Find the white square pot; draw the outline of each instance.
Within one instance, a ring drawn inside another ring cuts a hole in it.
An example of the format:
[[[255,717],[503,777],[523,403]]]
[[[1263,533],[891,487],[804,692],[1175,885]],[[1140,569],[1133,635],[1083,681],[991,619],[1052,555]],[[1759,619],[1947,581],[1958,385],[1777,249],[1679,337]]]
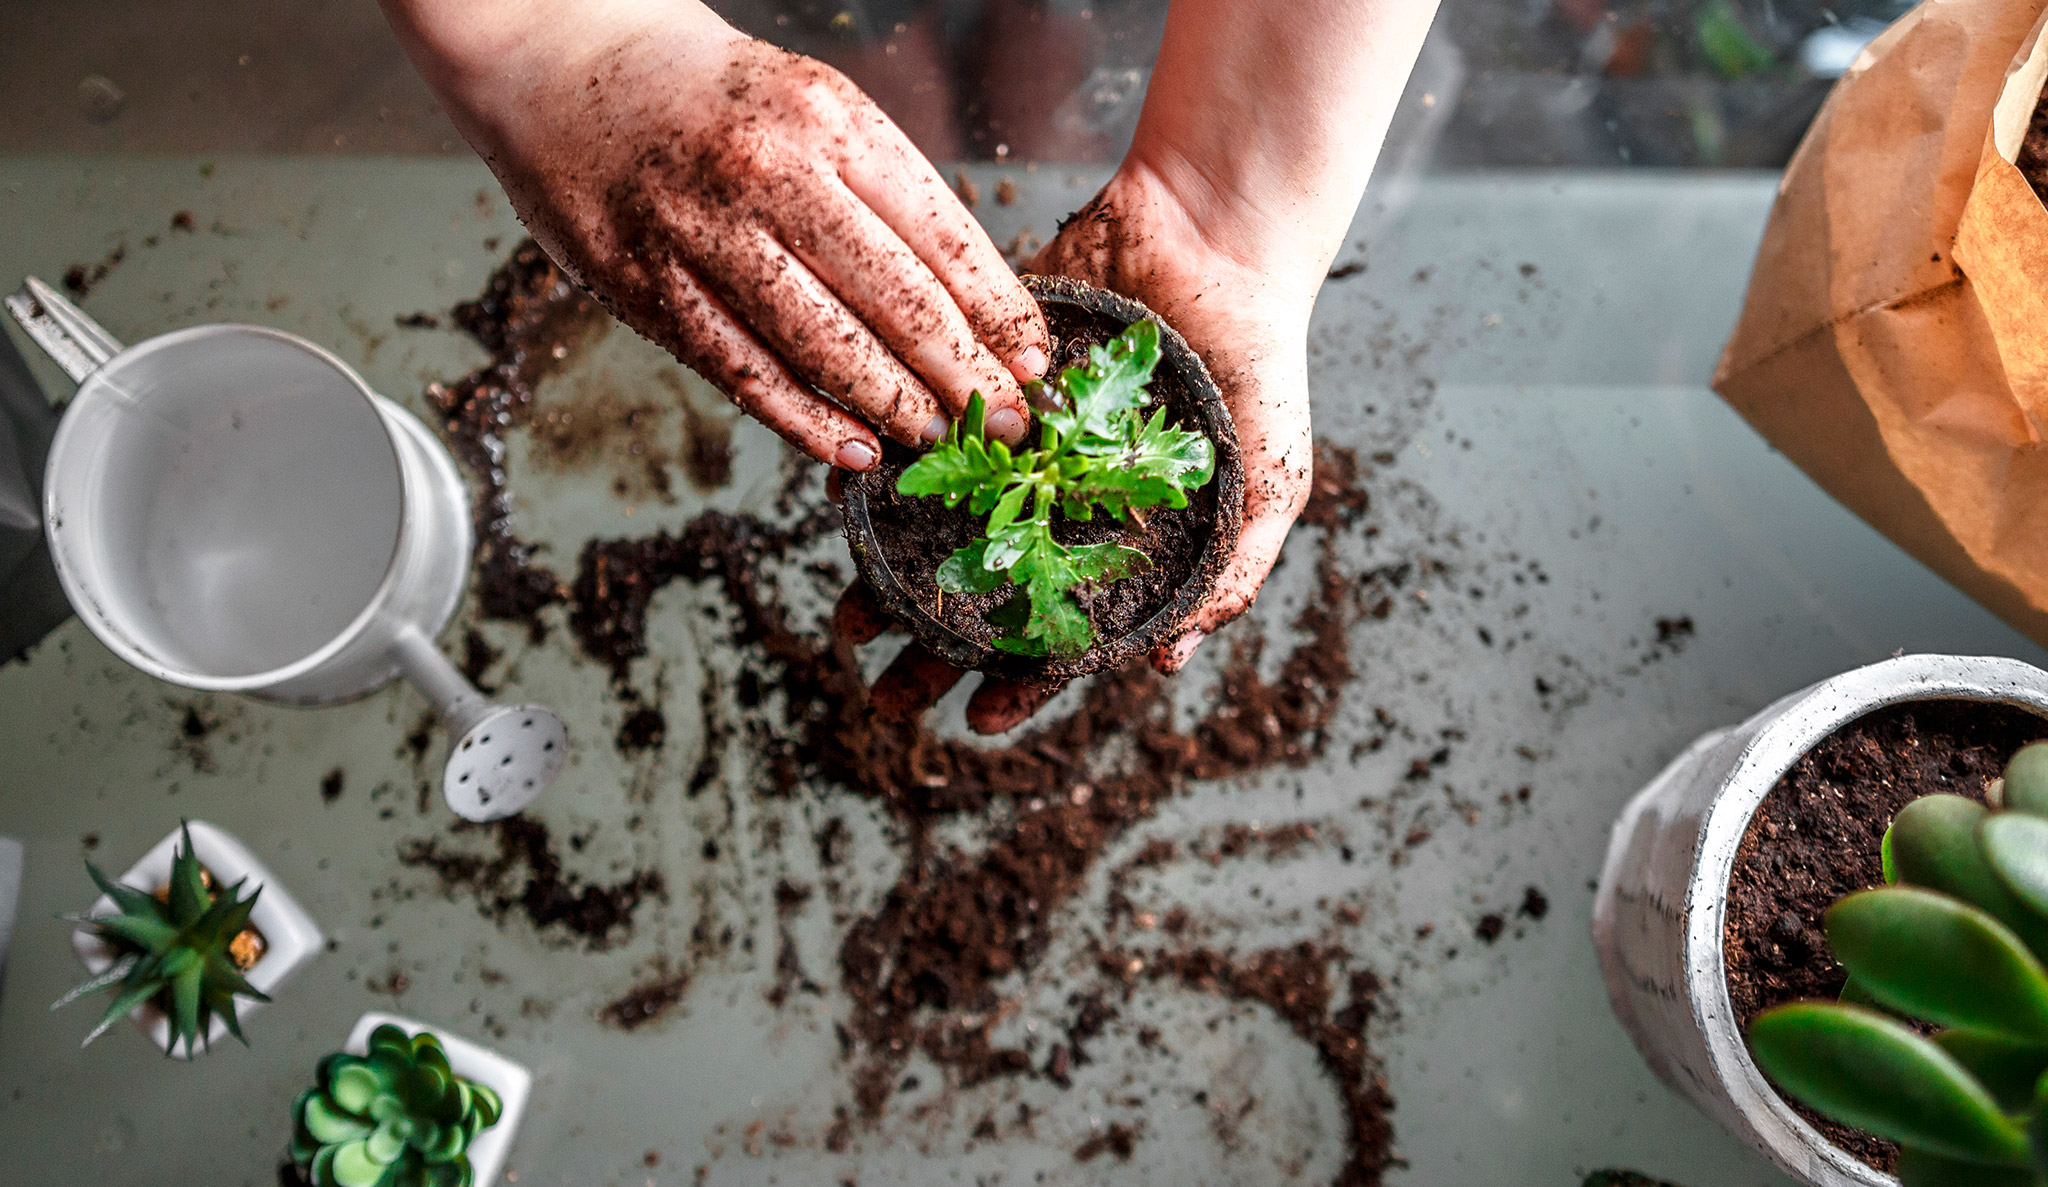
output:
[[[532,1076],[529,1070],[482,1046],[410,1018],[373,1011],[362,1016],[355,1025],[343,1049],[345,1054],[366,1055],[368,1038],[376,1028],[389,1023],[411,1036],[427,1030],[440,1040],[453,1073],[494,1090],[503,1106],[497,1123],[481,1132],[466,1152],[473,1170],[473,1187],[491,1187],[503,1167],[530,1094]]]
[[[253,987],[273,997],[281,986],[320,951],[324,939],[313,919],[239,840],[205,821],[188,822],[193,851],[222,889],[247,879],[244,894],[262,887],[249,919],[266,941],[265,955],[243,975]],[[116,880],[122,884],[150,894],[168,882],[177,848],[182,844],[182,833],[174,830]],[[113,966],[119,951],[88,928],[80,927],[73,934],[74,949],[89,973],[96,975]],[[137,1007],[131,1015],[160,1048],[183,1059],[192,1057],[182,1044],[173,1051],[170,1020],[152,1001]],[[231,1040],[224,1020],[215,1017],[199,1049]],[[117,912],[111,896],[101,895],[86,912],[93,918]],[[236,998],[236,1020],[242,1024],[262,1003],[250,998]]]

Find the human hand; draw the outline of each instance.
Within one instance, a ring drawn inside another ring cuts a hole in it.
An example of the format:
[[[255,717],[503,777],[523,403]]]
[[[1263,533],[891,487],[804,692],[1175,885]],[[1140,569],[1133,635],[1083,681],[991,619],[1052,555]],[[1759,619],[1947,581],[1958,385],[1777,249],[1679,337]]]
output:
[[[499,178],[535,238],[621,319],[724,390],[737,404],[811,457],[848,469],[865,470],[880,457],[874,429],[911,446],[935,439],[977,390],[988,400],[990,433],[1013,442],[1025,436],[1029,414],[1019,384],[1045,370],[1047,333],[1040,310],[936,171],[872,102],[834,69],[739,34],[700,4],[526,0],[384,0],[417,62]]]
[[[1323,242],[1266,220],[1233,220],[1247,232],[1234,238],[1215,236],[1234,224],[1223,209],[1199,209],[1162,176],[1134,159],[1029,264],[1027,271],[1065,275],[1141,300],[1182,333],[1208,366],[1232,412],[1246,470],[1244,520],[1237,547],[1210,597],[1192,614],[1182,634],[1157,649],[1152,662],[1164,672],[1178,671],[1204,637],[1249,608],[1307,498],[1313,465],[1306,378],[1306,321],[1328,260]],[[963,674],[913,641],[878,678],[871,693],[879,712],[901,716],[919,714],[943,696]],[[966,706],[969,726],[981,733],[1003,732],[1025,720],[1058,689],[986,677]],[[842,599],[834,615],[834,631],[849,642],[864,643],[883,631],[887,619],[858,583]]]

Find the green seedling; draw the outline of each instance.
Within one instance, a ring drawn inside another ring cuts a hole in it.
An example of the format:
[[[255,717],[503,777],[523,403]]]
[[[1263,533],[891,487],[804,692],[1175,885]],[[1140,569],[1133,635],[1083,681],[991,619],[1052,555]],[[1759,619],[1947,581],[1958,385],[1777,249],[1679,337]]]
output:
[[[240,898],[241,882],[216,894],[193,850],[188,828],[181,827],[182,845],[174,854],[171,876],[161,898],[113,881],[89,861],[86,866],[93,881],[115,904],[116,912],[102,917],[68,916],[70,920],[93,929],[120,954],[110,968],[75,987],[51,1006],[55,1010],[93,992],[111,988],[115,993],[103,1016],[82,1042],[87,1045],[144,1002],[158,1001],[169,1018],[172,1037],[167,1054],[182,1040],[189,1056],[200,1042],[210,1048],[211,1019],[219,1017],[233,1036],[247,1045],[236,1018],[235,997],[270,1000],[245,980],[229,949],[246,927],[260,888]]]
[[[1990,808],[1958,795],[1923,796],[1899,812],[1883,838],[1886,887],[1846,895],[1826,915],[1827,940],[1850,977],[1839,1002],[1796,1002],[1764,1012],[1751,1024],[1748,1043],[1758,1063],[1782,1090],[1834,1119],[1901,1144],[1897,1174],[1903,1187],[2041,1187],[2048,1184],[2048,899],[2048,742],[2021,748],[1989,791]]]
[[[373,1030],[364,1057],[335,1053],[320,1061],[316,1086],[303,1092],[295,1102],[291,1157],[314,1187],[469,1187],[475,1177],[467,1152],[480,1133],[497,1122],[503,1107],[493,1090],[453,1073],[438,1038],[428,1032],[408,1037],[400,1028],[387,1024]]]
[[[989,614],[997,649],[1026,656],[1066,656],[1085,651],[1094,641],[1094,628],[1074,593],[1125,577],[1149,563],[1143,552],[1115,542],[1068,546],[1053,538],[1054,515],[1086,522],[1099,508],[1121,522],[1156,507],[1185,508],[1189,492],[1210,482],[1216,466],[1212,444],[1202,433],[1168,424],[1164,408],[1145,416],[1149,383],[1161,356],[1158,325],[1141,320],[1106,345],[1091,346],[1086,366],[1069,368],[1037,390],[1055,405],[1039,414],[1037,445],[1014,450],[985,436],[985,403],[978,392],[945,436],[899,477],[897,490],[906,495],[940,497],[949,508],[965,503],[973,514],[988,516],[983,534],[941,563],[935,581],[944,594],[984,594],[1014,586],[1018,591]]]

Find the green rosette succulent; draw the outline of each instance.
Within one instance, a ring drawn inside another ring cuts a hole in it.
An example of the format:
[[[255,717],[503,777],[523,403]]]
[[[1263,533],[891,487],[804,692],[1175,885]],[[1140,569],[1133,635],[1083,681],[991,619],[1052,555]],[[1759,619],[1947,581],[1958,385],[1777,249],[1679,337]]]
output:
[[[1904,1187],[2048,1187],[2048,907],[2048,743],[2036,742],[2019,750],[1986,795],[1990,806],[1949,793],[1922,797],[1900,810],[1883,838],[1884,887],[1849,894],[1830,907],[1824,923],[1829,945],[1850,976],[1838,1002],[1796,1002],[1767,1010],[1752,1022],[1748,1038],[1757,1063],[1785,1093],[1845,1124],[1900,1143],[1896,1174]]]
[[[171,876],[160,897],[115,882],[89,861],[86,866],[93,881],[116,905],[114,914],[66,917],[93,930],[119,953],[111,967],[75,987],[50,1007],[54,1010],[102,989],[115,989],[113,1000],[81,1045],[90,1043],[138,1006],[154,1000],[161,1004],[169,1019],[172,1036],[167,1055],[183,1040],[188,1056],[202,1042],[210,1049],[211,1021],[217,1016],[235,1038],[247,1044],[238,1024],[234,999],[239,996],[267,1002],[269,998],[246,981],[231,949],[247,927],[260,887],[243,899],[241,881],[217,894],[193,849],[189,829],[181,825],[182,845],[174,854]]]
[[[468,1187],[474,1179],[467,1150],[481,1132],[498,1122],[502,1109],[500,1098],[489,1088],[453,1073],[438,1037],[425,1032],[409,1037],[400,1028],[387,1024],[371,1032],[365,1056],[334,1053],[320,1062],[317,1086],[301,1094],[295,1103],[291,1156],[314,1187]]]

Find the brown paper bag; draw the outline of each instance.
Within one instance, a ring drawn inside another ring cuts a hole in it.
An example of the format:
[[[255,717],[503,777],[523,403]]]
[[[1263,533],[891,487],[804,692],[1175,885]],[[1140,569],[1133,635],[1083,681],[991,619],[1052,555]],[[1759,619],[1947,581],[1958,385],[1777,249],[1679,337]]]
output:
[[[1750,423],[1850,508],[2036,641],[2048,645],[2048,255],[2048,213],[2014,164],[2048,71],[2043,25],[2048,0],[1927,0],[1875,41],[1833,92],[1784,175],[1738,326],[1717,367],[1712,384]]]

